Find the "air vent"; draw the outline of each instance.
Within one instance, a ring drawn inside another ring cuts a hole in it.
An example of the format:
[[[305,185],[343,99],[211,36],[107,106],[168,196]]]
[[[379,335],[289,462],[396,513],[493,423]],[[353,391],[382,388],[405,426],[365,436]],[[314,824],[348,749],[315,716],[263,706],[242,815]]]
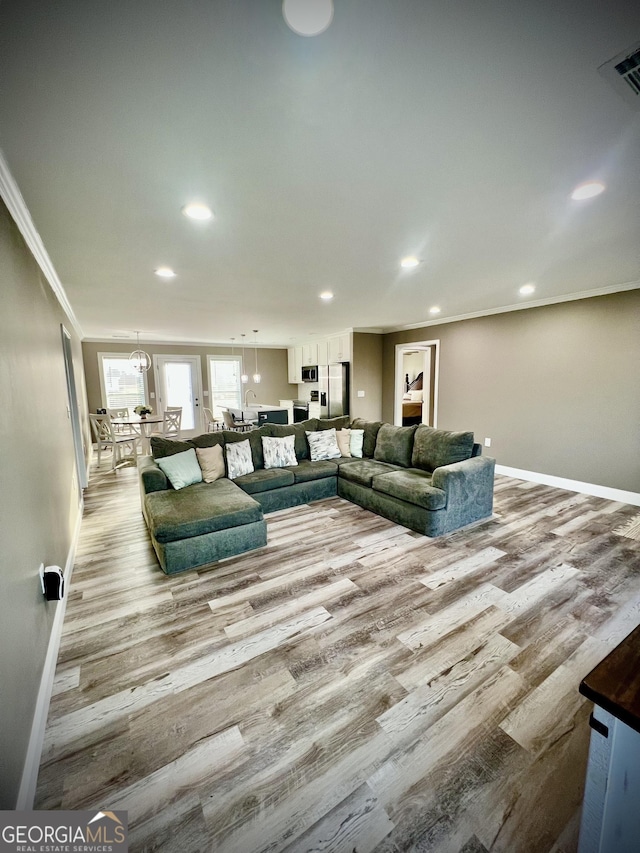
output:
[[[640,105],[640,41],[631,48],[613,58],[598,69],[601,74],[626,101],[639,109]]]

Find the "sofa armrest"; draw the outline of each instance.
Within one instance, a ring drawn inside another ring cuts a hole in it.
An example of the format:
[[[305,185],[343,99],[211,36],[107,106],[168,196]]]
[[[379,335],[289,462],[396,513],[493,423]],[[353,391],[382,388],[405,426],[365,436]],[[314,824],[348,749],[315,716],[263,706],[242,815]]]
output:
[[[170,487],[169,482],[165,474],[155,461],[152,456],[144,456],[139,458],[137,464],[140,481],[141,494],[144,495],[157,491],[168,490]]]
[[[495,459],[484,456],[478,456],[469,459],[436,468],[432,476],[432,486],[445,491],[447,511],[455,513],[455,521],[457,527],[491,515],[493,510],[493,502]]]

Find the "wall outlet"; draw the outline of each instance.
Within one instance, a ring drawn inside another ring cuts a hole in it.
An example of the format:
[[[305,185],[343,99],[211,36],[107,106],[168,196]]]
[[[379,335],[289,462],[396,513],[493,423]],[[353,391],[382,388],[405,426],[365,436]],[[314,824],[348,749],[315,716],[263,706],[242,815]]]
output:
[[[487,447],[491,447],[492,439],[489,437],[485,437],[484,442],[484,446]]]
[[[44,595],[45,591],[44,580],[44,563],[41,563],[39,569],[39,574],[42,594]]]
[[[357,393],[357,397],[360,398],[364,398],[365,396],[365,391],[363,390],[358,390]]]

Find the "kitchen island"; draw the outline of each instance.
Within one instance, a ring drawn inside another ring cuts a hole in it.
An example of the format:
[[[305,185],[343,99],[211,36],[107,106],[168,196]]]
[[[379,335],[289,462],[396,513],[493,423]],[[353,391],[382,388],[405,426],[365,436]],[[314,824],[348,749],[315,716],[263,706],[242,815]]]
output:
[[[237,421],[251,421],[259,425],[268,422],[274,423],[287,424],[289,420],[288,410],[284,407],[264,404],[253,404],[249,407],[241,409],[229,408],[228,410]]]

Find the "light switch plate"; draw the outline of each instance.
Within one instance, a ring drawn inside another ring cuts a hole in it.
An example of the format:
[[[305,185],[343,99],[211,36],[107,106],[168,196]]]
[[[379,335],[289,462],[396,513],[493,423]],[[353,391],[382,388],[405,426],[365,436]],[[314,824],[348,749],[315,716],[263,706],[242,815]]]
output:
[[[357,396],[360,398],[364,398],[365,396],[365,391],[363,390],[358,390],[357,392]]]

